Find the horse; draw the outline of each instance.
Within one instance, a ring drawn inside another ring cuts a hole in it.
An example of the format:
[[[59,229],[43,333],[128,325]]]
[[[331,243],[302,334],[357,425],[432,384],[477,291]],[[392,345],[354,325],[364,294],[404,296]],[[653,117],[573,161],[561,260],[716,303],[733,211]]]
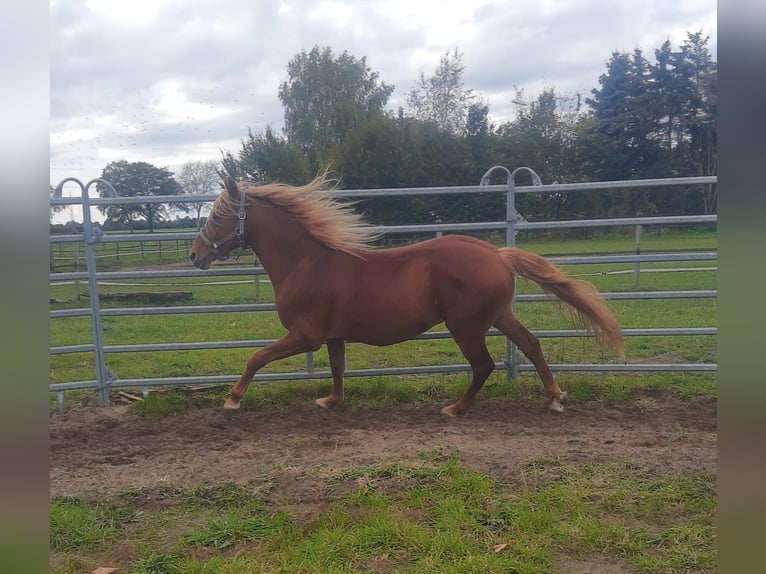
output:
[[[330,394],[315,401],[320,407],[333,407],[343,403],[346,340],[384,347],[410,339],[443,322],[472,369],[470,382],[459,401],[440,410],[447,416],[465,415],[495,365],[484,340],[493,325],[520,349],[536,368],[547,396],[548,410],[561,414],[566,393],[559,388],[543,355],[539,341],[514,315],[512,304],[516,275],[530,280],[565,303],[600,345],[624,357],[620,325],[592,284],[568,277],[543,256],[512,247],[498,247],[469,236],[447,235],[396,248],[375,248],[372,243],[381,235],[347,204],[332,199],[325,176],[319,176],[303,187],[278,183],[242,188],[230,176],[224,176],[224,189],[214,202],[209,217],[193,242],[188,258],[198,269],[208,269],[214,260],[226,260],[234,249],[251,247],[273,284],[276,311],[288,334],[252,354],[224,404],[224,413],[237,409],[255,373],[268,363],[327,346],[333,383]]]

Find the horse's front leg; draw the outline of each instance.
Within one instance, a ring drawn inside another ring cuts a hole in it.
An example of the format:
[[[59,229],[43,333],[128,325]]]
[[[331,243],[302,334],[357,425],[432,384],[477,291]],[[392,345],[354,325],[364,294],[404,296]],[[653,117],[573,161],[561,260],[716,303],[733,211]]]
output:
[[[330,339],[326,342],[327,346],[331,370],[333,378],[333,383],[330,395],[316,400],[316,404],[325,408],[339,405],[343,402],[344,394],[344,373],[346,364],[345,351],[345,341],[342,339]]]
[[[248,387],[257,371],[269,363],[281,359],[305,352],[317,350],[321,345],[301,335],[290,332],[282,338],[268,345],[255,353],[248,359],[245,370],[233,387],[224,405],[224,410],[233,410],[238,409]]]

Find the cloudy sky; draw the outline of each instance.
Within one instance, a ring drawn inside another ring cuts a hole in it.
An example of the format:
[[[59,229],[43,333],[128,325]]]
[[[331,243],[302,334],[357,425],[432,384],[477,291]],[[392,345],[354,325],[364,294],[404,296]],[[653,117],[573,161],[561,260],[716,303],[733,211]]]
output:
[[[386,108],[396,111],[420,74],[431,75],[445,52],[458,48],[463,54],[464,84],[490,104],[490,116],[496,123],[513,118],[514,84],[531,99],[546,86],[554,86],[559,94],[589,96],[613,51],[628,52],[640,47],[647,58],[668,38],[676,49],[690,31],[710,35],[709,48],[717,60],[717,9],[715,0],[531,0],[51,0],[50,182],[54,185],[69,175],[86,181],[99,176],[106,164],[114,160],[144,161],[176,171],[189,160],[220,159],[220,149],[236,152],[249,127],[258,134],[269,124],[278,131],[283,127],[283,109],[277,95],[279,84],[287,79],[287,63],[294,55],[315,45],[330,46],[336,55],[346,50],[357,58],[366,57],[368,66],[395,90]]]

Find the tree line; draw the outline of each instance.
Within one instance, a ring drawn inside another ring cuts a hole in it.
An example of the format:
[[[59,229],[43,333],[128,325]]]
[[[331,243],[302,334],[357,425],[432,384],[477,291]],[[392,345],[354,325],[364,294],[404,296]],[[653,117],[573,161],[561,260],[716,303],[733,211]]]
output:
[[[208,193],[218,191],[221,173],[262,183],[274,181],[301,185],[318,173],[329,172],[346,188],[382,188],[475,185],[491,165],[530,166],[546,184],[717,174],[717,66],[708,49],[709,38],[701,32],[690,33],[676,50],[668,40],[655,50],[652,62],[638,48],[629,53],[613,52],[590,95],[558,93],[553,85],[531,98],[516,89],[514,119],[498,124],[491,122],[489,105],[463,82],[464,65],[458,49],[445,53],[431,76],[420,75],[407,95],[405,108],[385,109],[393,90],[362,58],[319,46],[297,53],[287,64],[287,79],[279,87],[278,96],[284,108],[284,129],[278,134],[270,125],[261,133],[248,132],[237,151],[223,151],[220,162],[190,162],[176,180],[169,171],[139,162],[112,162],[102,173],[121,195]],[[616,190],[594,193],[523,194],[517,198],[517,210],[529,220],[639,215],[715,213],[717,208],[715,186],[692,186],[685,190],[654,188],[643,191]],[[369,219],[378,224],[448,221],[494,220],[505,210],[502,194],[468,194],[425,198],[373,198],[362,203]],[[151,223],[167,216],[160,206],[109,206],[105,211],[109,220],[126,224],[138,218]],[[186,206],[200,218],[202,206]]]

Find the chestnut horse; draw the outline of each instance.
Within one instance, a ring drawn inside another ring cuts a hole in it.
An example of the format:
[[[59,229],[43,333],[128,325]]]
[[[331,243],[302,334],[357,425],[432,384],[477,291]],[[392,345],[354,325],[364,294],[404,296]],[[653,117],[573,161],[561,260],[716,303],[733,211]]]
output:
[[[542,381],[551,411],[562,412],[565,393],[559,388],[543,356],[537,338],[518,321],[511,311],[516,275],[529,279],[573,308],[600,344],[623,356],[621,329],[612,312],[603,304],[597,290],[589,283],[572,280],[541,256],[512,247],[496,247],[472,237],[449,235],[398,248],[373,249],[370,245],[378,234],[345,204],[334,201],[327,193],[316,193],[327,184],[323,176],[299,188],[278,183],[241,190],[233,178],[224,177],[225,191],[215,200],[206,224],[193,243],[188,259],[200,269],[207,269],[215,259],[224,260],[235,247],[251,246],[272,281],[278,315],[288,334],[253,354],[224,404],[224,409],[237,409],[255,373],[268,363],[327,345],[333,381],[331,394],[315,402],[324,408],[342,403],[346,340],[381,346],[408,340],[443,321],[471,367],[471,382],[460,400],[441,411],[450,416],[465,414],[495,365],[484,340],[492,325],[514,342],[534,365]]]

